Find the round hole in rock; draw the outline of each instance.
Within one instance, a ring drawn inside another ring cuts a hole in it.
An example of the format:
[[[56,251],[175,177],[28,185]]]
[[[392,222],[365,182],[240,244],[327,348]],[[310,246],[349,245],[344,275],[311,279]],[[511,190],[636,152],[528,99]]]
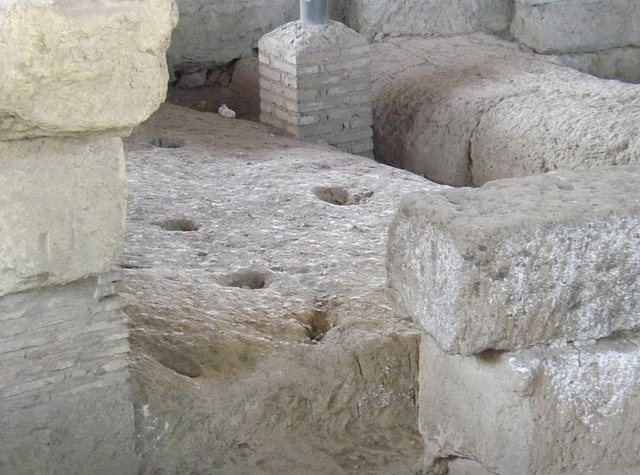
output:
[[[314,193],[319,199],[328,203],[341,206],[348,205],[362,204],[366,202],[374,195],[373,191],[368,190],[357,193],[351,193],[345,188],[337,186],[319,186],[314,188]]]
[[[251,290],[256,290],[266,288],[268,284],[270,273],[268,272],[252,269],[246,269],[221,277],[218,282],[223,286],[241,288]]]
[[[145,142],[155,147],[162,148],[179,148],[185,145],[181,141],[175,140],[165,136],[159,136],[151,135],[146,138]]]
[[[152,223],[158,226],[165,230],[170,231],[180,231],[185,232],[198,231],[199,227],[195,221],[187,219],[167,219],[159,221]]]
[[[173,349],[164,348],[162,351],[157,360],[161,365],[174,371],[177,373],[190,378],[196,378],[202,376],[203,372],[202,366],[191,358]]]

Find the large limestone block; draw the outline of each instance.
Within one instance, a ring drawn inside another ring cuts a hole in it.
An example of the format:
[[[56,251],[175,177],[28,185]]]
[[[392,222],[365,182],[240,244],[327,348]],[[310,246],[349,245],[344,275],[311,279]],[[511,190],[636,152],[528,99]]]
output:
[[[50,138],[18,141],[0,142],[0,260],[0,295],[46,284],[66,283],[90,274],[107,271],[120,251],[123,237],[126,202],[126,182],[122,144],[119,138],[91,140]]]
[[[168,77],[165,54],[176,18],[176,13],[172,0],[104,0],[89,2],[62,0],[8,0],[0,4],[0,79],[0,140],[18,139],[27,137],[92,134],[123,134],[149,116],[164,101]]]
[[[516,38],[538,52],[547,53],[585,52],[603,50],[617,47],[634,46],[640,45],[640,11],[635,0],[516,0],[511,32]]]
[[[376,37],[410,35],[445,36],[467,34],[478,31],[501,31],[509,28],[512,14],[512,3],[507,0],[483,0],[471,2],[467,0],[415,0],[390,2],[385,0],[357,0],[340,2],[339,11],[351,27],[369,39]]]
[[[596,473],[619,473],[611,470],[637,466],[640,462],[640,439],[636,436],[640,428],[640,364],[639,339],[635,337],[621,337],[585,346],[570,345],[558,348],[529,350],[513,353],[498,353],[481,357],[467,357],[444,354],[429,336],[424,336],[421,346],[419,409],[419,426],[425,440],[427,458],[431,460],[453,456],[479,461],[490,473],[506,475],[519,474],[537,474],[584,473],[589,470],[604,470]]]
[[[390,228],[387,260],[389,297],[398,310],[415,318],[446,353],[476,354],[489,349],[510,350],[565,341],[584,340],[606,337],[617,331],[640,327],[640,173],[638,164],[580,172],[568,172],[493,182],[478,189],[454,189],[410,194],[404,199]]]
[[[168,55],[170,64],[178,70],[193,63],[211,65],[225,63],[237,58],[255,55],[258,40],[263,36],[279,26],[299,18],[299,0],[219,0],[214,2],[207,0],[177,0],[180,18],[173,33]]]
[[[390,39],[372,46],[374,109],[374,140],[377,160],[426,176],[430,180],[455,186],[479,185],[493,179],[541,173],[556,169],[578,169],[640,161],[640,86],[601,80],[561,65],[554,59],[520,51],[515,44],[478,34],[467,37],[424,39]]]
[[[558,57],[564,64],[580,71],[588,73],[604,79],[616,79],[627,82],[640,84],[640,47],[622,47],[602,51],[587,53],[570,53],[558,55]]]

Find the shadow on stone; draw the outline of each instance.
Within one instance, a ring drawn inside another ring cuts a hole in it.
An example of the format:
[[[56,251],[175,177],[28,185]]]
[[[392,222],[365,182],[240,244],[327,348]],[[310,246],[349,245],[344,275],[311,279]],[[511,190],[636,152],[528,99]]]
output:
[[[233,287],[251,290],[255,290],[267,288],[269,283],[269,279],[272,275],[268,271],[264,271],[252,269],[245,269],[221,277],[218,279],[218,283],[223,286],[229,287]]]
[[[194,360],[187,356],[179,353],[175,350],[166,348],[162,350],[157,360],[163,366],[172,370],[181,375],[191,378],[196,378],[202,376],[203,372],[202,366]]]

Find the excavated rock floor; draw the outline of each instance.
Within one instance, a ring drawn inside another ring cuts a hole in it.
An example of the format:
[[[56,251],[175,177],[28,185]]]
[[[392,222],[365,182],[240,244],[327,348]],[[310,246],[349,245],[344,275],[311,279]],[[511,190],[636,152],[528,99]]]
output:
[[[262,125],[166,104],[125,141],[129,182],[129,207],[125,249],[119,264],[126,276],[132,351],[132,378],[141,473],[292,474],[417,473],[422,452],[416,405],[419,332],[412,323],[390,310],[385,295],[385,252],[387,228],[401,198],[407,192],[439,187],[421,177],[338,151],[326,145],[305,143],[284,137]]]

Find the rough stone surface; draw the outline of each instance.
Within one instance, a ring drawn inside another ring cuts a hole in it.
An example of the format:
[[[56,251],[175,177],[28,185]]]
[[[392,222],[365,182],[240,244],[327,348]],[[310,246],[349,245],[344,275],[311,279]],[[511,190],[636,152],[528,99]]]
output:
[[[424,336],[420,347],[420,428],[425,438],[427,459],[455,456],[471,459],[481,463],[491,474],[523,474],[596,473],[607,474],[638,473],[637,468],[629,473],[622,469],[639,466],[640,441],[636,435],[640,426],[639,420],[640,358],[638,336],[621,336],[614,339],[605,340],[586,346],[571,345],[561,347],[492,354],[481,357],[467,357],[444,354],[430,336]]]
[[[413,474],[423,452],[417,427],[416,386],[419,333],[412,323],[397,317],[386,302],[384,258],[388,225],[403,193],[436,186],[420,177],[327,147],[284,138],[262,125],[165,105],[126,141],[130,200],[125,252],[119,265],[125,268],[133,363],[131,370],[143,472],[218,473]],[[174,144],[174,148],[155,147],[147,144]]]
[[[640,166],[630,165],[579,172],[564,172],[513,180],[496,181],[477,189],[455,189],[411,194],[404,199],[390,229],[388,251],[388,288],[391,300],[398,310],[415,318],[446,353],[475,354],[487,350],[510,350],[565,341],[597,339],[640,326],[640,289],[639,285],[640,265]]]
[[[479,31],[490,31],[497,32],[509,29],[512,13],[512,3],[507,0],[482,0],[471,2],[467,0],[415,0],[390,2],[385,0],[357,0],[337,2],[337,14],[344,22],[370,40],[388,36],[416,35],[425,36],[447,36],[468,34]]]
[[[640,84],[640,47],[628,47],[624,48],[615,48],[596,52],[586,53],[572,53],[557,55],[560,60],[568,66],[583,72],[605,79],[615,79],[636,84]]]
[[[44,138],[29,140],[0,142],[0,272],[0,295],[38,286],[70,282],[88,275],[108,271],[122,247],[126,201],[126,182],[122,144],[119,138],[88,140],[65,138]]]
[[[212,2],[207,0],[176,0],[180,17],[172,36],[171,43],[168,53],[168,61],[178,70],[195,63],[211,65],[225,63],[237,58],[255,56],[258,40],[264,35],[283,24],[299,19],[299,0],[224,0]]]
[[[170,33],[176,19],[173,2],[169,0],[149,0],[84,2],[55,0],[7,0],[0,7],[0,65],[0,141],[27,137],[99,134],[122,134],[148,117],[164,99],[168,77],[165,55]]]
[[[635,0],[516,0],[511,30],[514,37],[537,52],[546,53],[590,52],[619,47],[640,46],[640,11]]]
[[[298,21],[289,23],[275,30],[260,40],[260,121],[290,133],[295,137],[311,141],[321,141],[334,146],[343,151],[373,157],[372,127],[371,76],[368,42],[362,36],[337,21],[328,21],[325,25],[314,26]]]
[[[490,180],[541,173],[556,169],[578,169],[640,161],[640,88],[636,85],[601,80],[558,64],[547,57],[521,52],[516,45],[479,34],[467,37],[424,39],[390,39],[372,47],[372,59],[374,102],[374,140],[377,159],[423,175],[434,181],[459,186],[472,184],[480,185]]]
[[[122,474],[137,474],[138,460],[134,452],[134,412],[127,365],[129,345],[123,310],[124,300],[117,294],[121,285],[119,273],[111,272],[60,286],[43,287],[0,297],[0,473],[7,474],[113,473],[114,467]]]

